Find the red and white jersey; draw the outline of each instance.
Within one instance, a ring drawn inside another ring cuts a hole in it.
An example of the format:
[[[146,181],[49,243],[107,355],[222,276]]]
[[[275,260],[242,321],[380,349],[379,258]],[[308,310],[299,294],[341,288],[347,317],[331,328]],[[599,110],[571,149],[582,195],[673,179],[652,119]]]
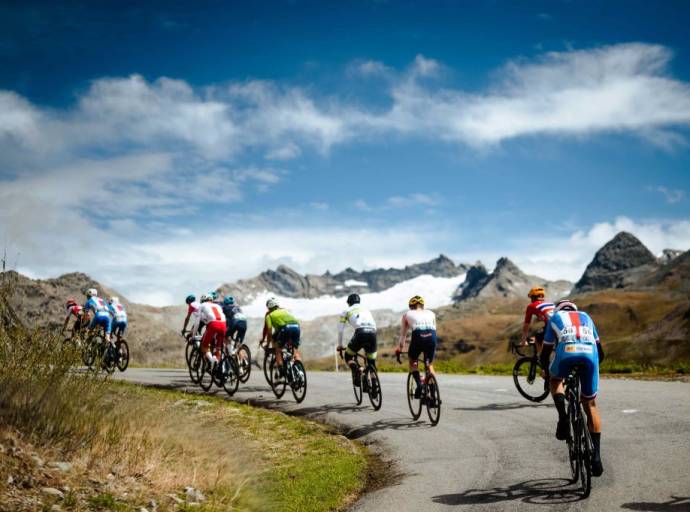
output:
[[[411,331],[422,330],[436,330],[436,318],[433,311],[426,309],[412,309],[414,310],[409,310],[403,314],[403,319]]]
[[[189,304],[188,305],[188,315],[193,316],[196,318],[198,316],[200,308],[200,303],[196,301],[193,302]]]
[[[82,311],[83,310],[82,306],[78,305],[74,305],[67,308],[67,310],[68,314],[75,315],[73,316],[78,317]]]
[[[547,302],[543,300],[536,300],[527,306],[524,323],[530,323],[533,316],[537,316],[538,319],[544,322],[545,325],[553,314],[555,310],[555,304]]]
[[[200,305],[198,315],[196,316],[193,331],[194,336],[198,331],[200,323],[209,324],[216,321],[226,323],[226,318],[221,306],[212,302],[205,302]]]

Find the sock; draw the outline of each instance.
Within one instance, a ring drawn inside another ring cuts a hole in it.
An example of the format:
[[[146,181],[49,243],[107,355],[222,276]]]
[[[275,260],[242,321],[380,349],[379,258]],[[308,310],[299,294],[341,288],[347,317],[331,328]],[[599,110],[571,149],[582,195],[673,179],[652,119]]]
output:
[[[565,398],[565,394],[557,394],[553,396],[554,403],[556,407],[559,417],[559,421],[563,421],[566,417]]]
[[[591,436],[594,448],[594,458],[599,460],[600,456],[600,449],[601,433],[591,433]]]
[[[420,372],[417,370],[416,370],[412,372],[412,375],[418,387],[421,386]]]
[[[211,352],[210,351],[206,353],[206,357],[207,359],[210,363],[214,363],[215,361],[215,360]]]

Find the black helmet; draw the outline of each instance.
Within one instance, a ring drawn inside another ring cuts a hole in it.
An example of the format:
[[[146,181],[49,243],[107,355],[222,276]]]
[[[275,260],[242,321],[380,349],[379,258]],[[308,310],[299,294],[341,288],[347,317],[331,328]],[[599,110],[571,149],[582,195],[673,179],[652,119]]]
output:
[[[351,305],[360,303],[360,296],[357,294],[353,293],[348,296],[347,301],[347,303],[350,307]]]

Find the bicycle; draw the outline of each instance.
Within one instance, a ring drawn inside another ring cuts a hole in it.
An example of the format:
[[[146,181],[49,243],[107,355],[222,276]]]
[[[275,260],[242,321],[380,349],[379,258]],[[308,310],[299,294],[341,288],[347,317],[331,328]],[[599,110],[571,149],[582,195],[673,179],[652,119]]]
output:
[[[537,377],[541,377],[542,370],[534,340],[530,339],[527,346],[531,349],[531,356],[522,352],[522,346],[517,343],[511,343],[511,352],[521,356],[515,363],[513,370],[513,377],[514,383],[519,393],[528,400],[534,402],[542,402],[549,394],[548,380],[544,379],[543,387],[540,386]]]
[[[572,479],[572,483],[581,482],[583,498],[587,498],[591,491],[591,466],[594,450],[590,432],[587,423],[587,418],[581,400],[581,395],[579,373],[582,368],[580,364],[576,364],[565,381],[565,395],[568,405],[566,413],[570,432],[567,441]]]
[[[267,341],[266,343],[260,342],[260,346],[264,352],[263,362],[262,366],[265,379],[267,383],[271,386],[271,380],[270,369],[271,365],[275,359],[275,355],[274,351],[271,347],[271,343]]]
[[[190,378],[193,384],[198,384],[197,376],[199,367],[202,362],[202,359],[200,349],[201,335],[192,336],[191,332],[187,331],[184,336],[186,341],[185,352],[185,358]]]
[[[124,340],[112,341],[108,342],[106,347],[105,336],[102,329],[88,333],[82,348],[82,360],[89,369],[93,369],[94,364],[97,359],[101,362],[100,366],[109,374],[113,373],[116,367],[121,371],[125,371],[128,366],[129,360],[129,350],[127,342]]]
[[[242,342],[238,337],[234,338],[228,337],[228,344],[232,346],[236,354],[237,358],[239,374],[239,381],[242,383],[246,383],[249,379],[251,372],[251,352],[248,346]]]
[[[195,367],[197,384],[205,391],[209,391],[214,383],[219,387],[223,387],[227,394],[231,397],[237,391],[239,384],[239,367],[237,353],[233,347],[229,347],[224,345],[220,353],[220,359],[214,363],[210,362],[201,351],[201,349],[196,349],[196,363]],[[214,339],[210,348],[212,354],[217,350],[217,339]]]
[[[287,384],[289,384],[296,402],[300,403],[305,399],[307,388],[307,378],[306,371],[301,361],[294,360],[294,350],[292,342],[288,341],[282,349],[283,363],[281,368],[277,366],[275,358],[271,360],[269,368],[270,382],[271,387],[276,398],[281,398],[285,392]]]
[[[354,359],[358,366],[356,378],[353,381],[353,389],[357,405],[361,405],[363,400],[363,393],[366,392],[374,410],[378,411],[382,405],[382,395],[379,377],[376,369],[369,358],[363,356],[359,353],[354,353]],[[341,359],[344,359],[343,350],[339,349]]]
[[[429,371],[430,361],[425,358],[424,360],[425,372],[422,378],[420,396],[415,399],[415,391],[417,386],[412,373],[408,373],[407,384],[407,396],[408,406],[413,419],[418,420],[421,415],[423,405],[426,405],[427,413],[432,426],[437,425],[440,419],[441,409],[441,400],[438,382],[434,374]],[[401,355],[406,354],[408,352],[401,352],[396,355],[398,363],[402,364]]]

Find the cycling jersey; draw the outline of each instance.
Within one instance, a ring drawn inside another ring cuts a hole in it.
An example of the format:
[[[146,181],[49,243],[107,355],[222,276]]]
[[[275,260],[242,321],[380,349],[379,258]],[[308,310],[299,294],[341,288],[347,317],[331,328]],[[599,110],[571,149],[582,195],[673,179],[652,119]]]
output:
[[[125,309],[123,305],[118,303],[119,304],[110,304],[109,308],[111,315],[116,322],[127,322],[127,314]]]
[[[528,305],[526,309],[525,318],[524,323],[528,324],[531,323],[533,316],[535,316],[546,325],[548,321],[555,309],[555,304],[547,302],[543,300],[536,300]]]
[[[376,323],[370,311],[364,308],[359,304],[354,304],[341,313],[339,321],[338,343],[341,347],[344,330],[348,322],[355,330],[355,332],[361,332],[376,333]]]
[[[242,311],[240,307],[236,305],[223,305],[223,311],[226,317],[227,325],[229,329],[232,326],[234,322],[242,320],[246,321],[247,317]]]
[[[197,334],[201,323],[202,323],[208,326],[211,322],[223,322],[223,331],[225,332],[226,319],[221,307],[217,304],[210,302],[205,302],[200,305],[198,313],[195,317],[195,322],[192,331],[193,336]]]
[[[72,315],[78,319],[83,309],[83,307],[79,305],[74,305],[67,308],[68,315]]]
[[[86,311],[92,310],[96,314],[100,313],[104,313],[108,314],[108,308],[104,300],[98,297],[90,297],[86,302],[83,308]]]
[[[545,345],[555,345],[555,356],[550,366],[550,372],[552,376],[561,379],[566,378],[575,364],[581,365],[583,369],[580,373],[582,395],[586,398],[594,398],[598,393],[599,363],[597,345],[600,341],[595,324],[587,313],[580,311],[560,311],[553,314],[547,325],[544,340]]]
[[[281,308],[277,308],[266,315],[266,324],[270,333],[270,329],[279,329],[285,326],[290,324],[299,325],[299,321],[291,314],[285,309]]]
[[[436,330],[436,318],[433,311],[425,309],[412,309],[414,310],[409,310],[403,314],[403,320],[409,327],[411,331],[424,330]]]

